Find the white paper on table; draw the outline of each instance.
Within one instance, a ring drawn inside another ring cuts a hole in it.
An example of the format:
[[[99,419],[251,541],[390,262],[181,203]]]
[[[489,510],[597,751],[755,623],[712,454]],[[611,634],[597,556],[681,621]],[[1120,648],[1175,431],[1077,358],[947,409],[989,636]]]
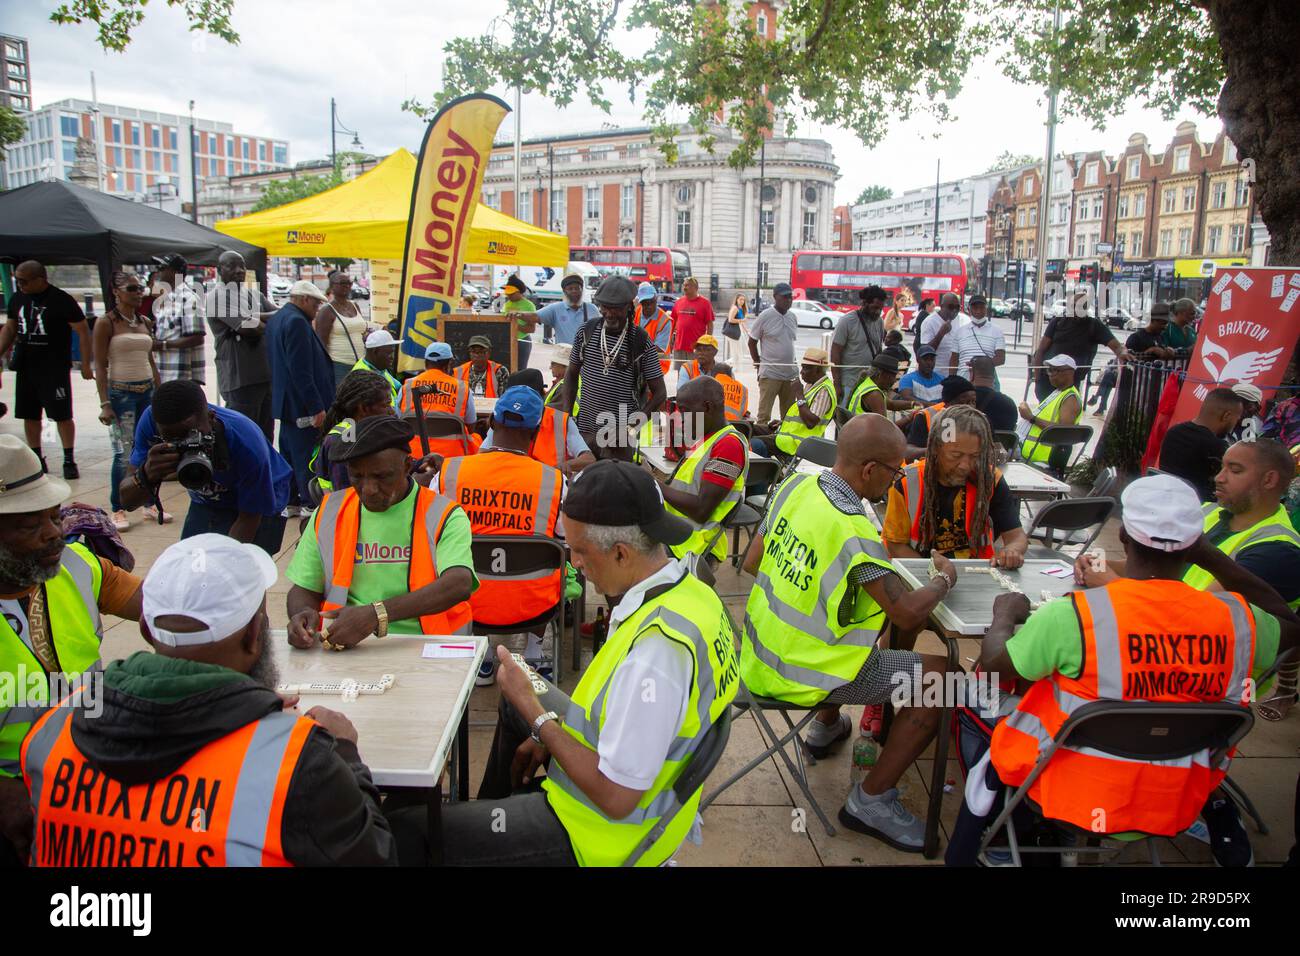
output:
[[[1223,290],[1221,297],[1221,311],[1225,312],[1231,310],[1232,302],[1232,292],[1231,287],[1227,289]]]
[[[422,658],[433,659],[471,658],[475,655],[476,648],[473,643],[425,643],[422,652]]]
[[[1244,272],[1238,272],[1234,278],[1235,284],[1244,291],[1248,291],[1253,284],[1253,280]]]
[[[1068,565],[1062,564],[1056,564],[1045,568],[1041,569],[1041,573],[1052,577],[1064,579],[1073,577],[1073,568]]]
[[[1290,311],[1299,297],[1300,299],[1300,289],[1291,289],[1279,307],[1281,311],[1286,312]]]
[[[1215,283],[1213,287],[1213,292],[1216,294],[1221,293],[1231,280],[1231,273],[1226,272],[1221,274],[1219,278]]]
[[[1272,278],[1271,293],[1271,297],[1277,298],[1282,296],[1285,291],[1286,277],[1282,275],[1277,275]]]

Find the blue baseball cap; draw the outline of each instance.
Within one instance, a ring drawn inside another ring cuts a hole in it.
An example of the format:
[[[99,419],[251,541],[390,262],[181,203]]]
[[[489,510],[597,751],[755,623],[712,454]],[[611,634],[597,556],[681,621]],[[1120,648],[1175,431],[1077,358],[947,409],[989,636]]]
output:
[[[639,301],[649,299],[657,298],[657,292],[654,286],[648,282],[641,282],[637,288],[636,299]]]
[[[511,428],[531,429],[539,426],[543,413],[543,398],[532,388],[525,386],[512,386],[505,391],[497,401],[494,411],[494,417],[501,425]]]
[[[442,342],[431,342],[426,348],[424,358],[428,361],[434,361],[449,360],[453,358],[453,353],[449,344]]]

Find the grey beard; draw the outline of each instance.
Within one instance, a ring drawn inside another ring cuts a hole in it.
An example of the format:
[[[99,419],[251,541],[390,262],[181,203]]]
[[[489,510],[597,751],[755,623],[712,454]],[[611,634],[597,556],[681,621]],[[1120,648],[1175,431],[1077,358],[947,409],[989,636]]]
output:
[[[20,555],[8,547],[0,545],[0,580],[19,590],[25,590],[50,580],[57,576],[60,570],[59,563],[47,568],[34,558]]]
[[[280,683],[278,667],[269,651],[265,640],[263,640],[261,653],[251,669],[248,676],[258,684],[274,692]]]

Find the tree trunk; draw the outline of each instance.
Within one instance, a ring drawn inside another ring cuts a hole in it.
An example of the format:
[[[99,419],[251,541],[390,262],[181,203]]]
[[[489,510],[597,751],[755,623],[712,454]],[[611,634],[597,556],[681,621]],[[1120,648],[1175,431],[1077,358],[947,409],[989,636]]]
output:
[[[1248,157],[1255,162],[1254,193],[1260,215],[1270,231],[1272,264],[1300,265],[1300,73],[1295,62],[1300,45],[1300,7],[1295,0],[1206,0],[1200,4],[1207,8],[1216,31],[1226,71],[1226,80],[1217,105],[1226,130],[1243,159]]]

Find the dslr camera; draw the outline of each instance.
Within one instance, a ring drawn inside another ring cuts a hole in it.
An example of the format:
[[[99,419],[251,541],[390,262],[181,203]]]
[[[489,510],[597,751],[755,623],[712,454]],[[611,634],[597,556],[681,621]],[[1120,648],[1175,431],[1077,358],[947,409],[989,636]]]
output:
[[[171,448],[181,456],[177,466],[177,478],[180,484],[190,490],[197,490],[206,486],[212,481],[214,472],[212,459],[215,446],[215,436],[211,433],[204,433],[192,428],[183,438],[171,443]]]

